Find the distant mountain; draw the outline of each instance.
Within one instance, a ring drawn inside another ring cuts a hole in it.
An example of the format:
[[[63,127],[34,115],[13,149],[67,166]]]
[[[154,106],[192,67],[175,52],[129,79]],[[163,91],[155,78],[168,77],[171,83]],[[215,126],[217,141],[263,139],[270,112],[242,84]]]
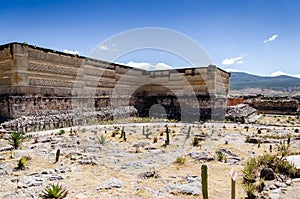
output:
[[[292,77],[283,75],[274,77],[266,77],[258,76],[241,72],[231,72],[230,89],[233,90],[254,89],[264,90],[264,89],[289,93],[290,92],[299,92],[300,90],[300,78]],[[259,93],[262,94],[264,93]]]

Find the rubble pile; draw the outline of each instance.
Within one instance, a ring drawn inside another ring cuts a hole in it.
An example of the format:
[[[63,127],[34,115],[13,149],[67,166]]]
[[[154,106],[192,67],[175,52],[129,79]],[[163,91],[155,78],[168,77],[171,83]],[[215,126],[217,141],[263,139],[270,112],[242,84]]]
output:
[[[19,118],[5,122],[1,124],[4,129],[13,131],[26,132],[30,132],[48,130],[52,130],[52,129],[68,127],[80,125],[92,124],[103,121],[112,119],[116,119],[125,118],[129,116],[137,116],[137,110],[132,106],[123,107],[111,108],[104,108],[98,111],[94,111],[89,109],[85,110],[73,110],[53,111],[41,110],[37,112],[32,116],[23,116]]]
[[[236,106],[231,106],[226,110],[225,119],[228,120],[238,122],[245,123],[245,119],[251,115],[256,113],[256,109],[255,109],[251,107],[247,104],[240,104]]]

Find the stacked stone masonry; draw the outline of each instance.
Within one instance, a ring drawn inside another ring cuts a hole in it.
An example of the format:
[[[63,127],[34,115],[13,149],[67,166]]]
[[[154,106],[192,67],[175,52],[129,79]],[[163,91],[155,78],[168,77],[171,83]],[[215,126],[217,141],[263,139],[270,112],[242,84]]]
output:
[[[41,111],[47,115],[54,111],[63,111],[86,110],[99,111],[103,109],[113,109],[117,107],[135,107],[140,116],[148,116],[148,112],[152,105],[157,104],[161,104],[166,110],[169,118],[171,117],[179,119],[182,111],[180,106],[192,106],[198,110],[202,118],[208,118],[212,109],[225,109],[226,105],[226,97],[229,91],[230,74],[220,69],[213,65],[206,67],[166,70],[152,71],[147,71],[113,63],[106,62],[99,60],[64,53],[25,44],[15,43],[12,43],[0,46],[0,106],[1,110],[0,115],[2,120],[13,119],[19,118],[23,116],[41,116]],[[191,103],[192,95],[197,101],[197,105]]]

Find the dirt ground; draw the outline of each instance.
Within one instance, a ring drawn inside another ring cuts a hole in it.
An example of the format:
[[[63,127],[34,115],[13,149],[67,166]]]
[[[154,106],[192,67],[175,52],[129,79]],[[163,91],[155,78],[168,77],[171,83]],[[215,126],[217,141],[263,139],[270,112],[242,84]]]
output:
[[[208,180],[209,198],[230,198],[231,182],[229,171],[233,168],[237,170],[236,193],[237,198],[245,198],[246,194],[243,188],[242,170],[246,161],[251,157],[262,154],[269,150],[270,143],[261,143],[259,148],[257,144],[245,143],[246,136],[257,136],[258,129],[263,129],[260,135],[266,139],[271,139],[271,134],[287,135],[292,132],[295,126],[289,127],[255,125],[247,125],[231,123],[213,123],[197,124],[175,123],[133,123],[129,124],[99,125],[65,128],[63,135],[61,129],[32,133],[32,137],[25,142],[20,149],[10,151],[4,149],[9,147],[6,140],[0,138],[0,171],[5,171],[1,178],[0,198],[37,198],[47,185],[54,183],[58,183],[64,186],[69,192],[67,198],[195,198],[199,198],[201,194],[201,165],[206,164],[208,168]],[[25,170],[20,171],[14,169],[17,165],[19,159],[24,156],[31,156]],[[222,161],[218,161],[216,152],[221,149],[231,152]],[[190,154],[205,154],[213,159],[210,161],[197,159]],[[170,128],[170,145],[164,146],[166,138],[165,125]],[[292,143],[292,150],[296,151],[300,150],[299,140],[294,139]],[[61,154],[58,162],[54,164],[56,150],[60,148]],[[192,145],[194,137],[198,137],[202,139],[197,147]],[[126,141],[119,135],[123,126],[126,133]],[[158,175],[147,178],[143,177],[146,172],[151,172]],[[106,142],[102,145],[98,139],[101,135],[106,137]],[[176,158],[185,158],[184,164],[176,163]],[[119,133],[113,137],[116,128],[120,128]],[[143,127],[150,136],[143,135]],[[155,136],[158,143],[153,143]],[[194,191],[188,192],[191,188]],[[249,127],[248,131],[245,126]]]

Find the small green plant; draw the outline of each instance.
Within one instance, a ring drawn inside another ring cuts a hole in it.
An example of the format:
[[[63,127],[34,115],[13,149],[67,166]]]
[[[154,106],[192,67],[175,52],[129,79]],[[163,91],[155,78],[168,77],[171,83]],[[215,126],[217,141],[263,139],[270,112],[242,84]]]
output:
[[[58,134],[61,135],[65,134],[65,130],[63,129],[61,129]]]
[[[175,163],[180,164],[185,164],[186,160],[186,158],[184,157],[177,157],[175,161]]]
[[[259,192],[263,191],[263,189],[265,186],[265,182],[264,178],[260,178],[256,186],[256,188]]]
[[[150,128],[148,128],[147,128],[145,133],[144,131],[144,135],[148,140],[149,138],[149,136],[152,135],[152,131],[151,133]]]
[[[199,146],[199,142],[200,142],[198,137],[194,137],[192,144],[194,147]]]
[[[17,170],[25,170],[26,164],[27,166],[27,160],[30,159],[26,156],[23,156],[19,161],[18,163]]]
[[[18,149],[22,142],[24,142],[26,140],[26,136],[24,136],[24,134],[20,132],[12,132],[7,139],[6,139],[9,143],[14,149]]]
[[[281,159],[282,159],[289,154],[290,150],[289,151],[290,144],[285,143],[284,139],[282,142],[281,140],[278,146],[277,144],[277,148],[278,150],[280,156],[281,154]]]
[[[244,186],[245,192],[246,190],[247,198],[250,199],[254,199],[256,197],[254,193],[255,191],[254,185],[251,183],[246,183]]]
[[[99,143],[103,145],[107,142],[107,137],[105,135],[101,134],[98,138]]]
[[[243,171],[244,177],[244,181],[247,183],[253,183],[255,180],[255,169],[257,169],[258,168],[257,163],[255,158],[251,158],[246,164]]]
[[[217,158],[218,161],[223,161],[224,157],[224,155],[221,151],[218,151],[216,152]]]
[[[58,184],[54,185],[56,184],[52,184],[46,188],[42,193],[41,195],[40,193],[40,197],[44,199],[62,199],[66,197],[68,193],[68,192],[65,188]]]

